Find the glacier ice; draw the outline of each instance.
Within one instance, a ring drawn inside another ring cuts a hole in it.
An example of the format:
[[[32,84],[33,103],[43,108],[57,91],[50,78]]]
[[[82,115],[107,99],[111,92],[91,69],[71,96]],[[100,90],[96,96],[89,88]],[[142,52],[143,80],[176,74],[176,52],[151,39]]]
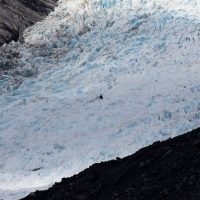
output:
[[[13,42],[2,46],[0,52],[0,197],[4,199],[18,199],[39,188],[44,188],[64,177],[70,176],[81,171],[93,163],[126,156],[158,140],[162,140],[181,134],[198,127],[200,122],[200,88],[199,84],[200,44],[200,16],[199,12],[200,4],[197,0],[154,0],[148,1],[142,0],[98,0],[82,1],[62,0],[56,9],[44,20],[26,29],[24,33],[25,43],[23,44]],[[103,100],[98,97],[103,94]]]

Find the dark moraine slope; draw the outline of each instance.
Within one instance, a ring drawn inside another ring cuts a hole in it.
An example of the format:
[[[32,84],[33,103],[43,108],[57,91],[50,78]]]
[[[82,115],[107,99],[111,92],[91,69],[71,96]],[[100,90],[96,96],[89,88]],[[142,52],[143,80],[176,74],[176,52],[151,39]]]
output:
[[[150,146],[142,149],[132,155],[122,159],[118,158],[119,159],[93,165],[79,174],[69,178],[63,178],[61,183],[55,183],[48,191],[37,191],[22,199],[25,200],[106,200],[139,200],[143,199],[148,200],[200,200],[200,128],[180,136],[161,142],[157,142]]]
[[[0,46],[4,43],[8,43],[13,40],[17,40],[21,37],[24,30],[27,27],[42,19],[50,13],[50,11],[54,9],[54,8],[57,4],[57,0],[0,0]]]

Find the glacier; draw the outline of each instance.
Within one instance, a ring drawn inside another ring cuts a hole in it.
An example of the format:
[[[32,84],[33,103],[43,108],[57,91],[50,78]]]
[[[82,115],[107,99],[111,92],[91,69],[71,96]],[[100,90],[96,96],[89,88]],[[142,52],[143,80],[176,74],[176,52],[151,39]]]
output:
[[[4,54],[12,52],[10,61],[13,67],[0,71],[0,194],[0,199],[19,199],[38,189],[44,189],[50,187],[55,181],[60,181],[62,177],[68,177],[81,171],[94,163],[127,156],[156,141],[174,137],[199,127],[200,121],[200,69],[200,2],[196,0],[133,0],[60,0],[57,7],[42,21],[24,30],[24,43],[12,42],[1,47],[0,69],[6,68],[8,60]]]

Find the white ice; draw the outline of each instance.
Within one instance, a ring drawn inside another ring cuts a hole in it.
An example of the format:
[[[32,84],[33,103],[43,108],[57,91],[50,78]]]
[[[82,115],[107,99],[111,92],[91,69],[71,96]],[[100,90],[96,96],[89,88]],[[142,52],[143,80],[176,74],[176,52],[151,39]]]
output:
[[[126,156],[132,154],[141,148],[149,145],[156,141],[179,135],[198,127],[200,123],[200,12],[200,2],[195,0],[89,0],[68,1],[60,0],[59,5],[46,19],[25,30],[24,34],[25,44],[13,43],[2,48],[14,48],[20,54],[17,68],[20,81],[15,81],[15,74],[10,70],[7,75],[0,76],[0,199],[10,200],[22,198],[38,188],[48,188],[54,181],[60,181],[62,177],[68,177],[83,170],[94,163]],[[98,97],[103,96],[103,100]]]

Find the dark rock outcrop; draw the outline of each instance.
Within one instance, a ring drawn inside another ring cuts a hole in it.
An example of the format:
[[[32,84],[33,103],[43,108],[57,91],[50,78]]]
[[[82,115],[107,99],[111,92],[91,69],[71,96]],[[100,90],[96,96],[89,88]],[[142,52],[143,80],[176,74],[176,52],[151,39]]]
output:
[[[4,43],[8,43],[13,40],[17,41],[18,39],[21,40],[23,39],[21,37],[24,30],[24,29],[38,21],[41,20],[50,13],[50,11],[54,9],[54,8],[57,4],[57,0],[0,0],[0,46]]]
[[[37,191],[22,199],[25,200],[60,200],[64,199],[71,200],[139,200],[195,200],[200,199],[200,128],[186,134],[161,142],[157,142],[150,146],[142,149],[132,155],[122,159],[118,158],[114,160],[107,162],[92,165],[92,166],[80,173],[70,178],[63,178],[61,183],[55,183],[48,191]]]

